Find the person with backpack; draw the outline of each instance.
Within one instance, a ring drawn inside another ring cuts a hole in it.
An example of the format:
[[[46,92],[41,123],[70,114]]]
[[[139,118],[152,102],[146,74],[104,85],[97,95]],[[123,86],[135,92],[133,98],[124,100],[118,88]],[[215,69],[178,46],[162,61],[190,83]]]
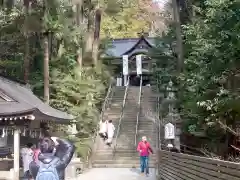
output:
[[[32,161],[30,164],[30,172],[35,180],[64,180],[65,176],[65,170],[67,166],[70,162],[73,156],[75,150],[75,146],[67,140],[63,139],[55,138],[44,137],[40,142],[40,153],[38,156],[38,161],[40,162]]]

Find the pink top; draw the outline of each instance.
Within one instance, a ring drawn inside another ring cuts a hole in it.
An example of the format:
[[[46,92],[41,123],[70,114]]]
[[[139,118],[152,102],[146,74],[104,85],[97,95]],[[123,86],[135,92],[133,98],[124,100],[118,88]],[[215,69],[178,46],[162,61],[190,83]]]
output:
[[[140,152],[140,156],[149,156],[149,152],[153,153],[153,151],[151,147],[149,142],[145,142],[141,141],[142,142],[139,142],[137,149],[138,152]]]
[[[34,151],[33,160],[36,162],[38,162],[38,157],[40,153],[40,149],[35,149]]]

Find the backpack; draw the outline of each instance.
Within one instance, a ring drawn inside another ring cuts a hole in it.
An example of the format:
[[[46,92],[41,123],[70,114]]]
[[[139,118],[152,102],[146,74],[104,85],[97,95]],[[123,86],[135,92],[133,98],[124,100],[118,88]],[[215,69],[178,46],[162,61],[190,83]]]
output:
[[[50,164],[45,164],[41,162],[40,163],[39,171],[38,172],[36,178],[36,180],[59,180],[59,176],[57,172],[56,167],[54,167],[54,163],[52,163],[55,161],[50,162]]]

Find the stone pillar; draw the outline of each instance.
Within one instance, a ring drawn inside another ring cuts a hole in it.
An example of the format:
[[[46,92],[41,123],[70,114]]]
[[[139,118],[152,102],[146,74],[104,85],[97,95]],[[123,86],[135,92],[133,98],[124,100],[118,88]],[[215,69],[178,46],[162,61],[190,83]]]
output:
[[[15,180],[19,180],[20,179],[19,175],[20,177],[19,172],[19,168],[20,164],[19,163],[20,159],[19,155],[20,157],[20,132],[18,128],[17,127],[14,131],[14,175],[13,179]]]

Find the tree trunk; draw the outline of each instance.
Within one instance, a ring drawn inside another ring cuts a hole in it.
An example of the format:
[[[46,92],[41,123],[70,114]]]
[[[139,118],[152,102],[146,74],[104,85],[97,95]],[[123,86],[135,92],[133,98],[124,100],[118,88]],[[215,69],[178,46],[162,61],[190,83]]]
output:
[[[25,18],[24,25],[24,30],[25,42],[25,46],[24,63],[24,82],[28,84],[29,82],[29,75],[30,63],[29,56],[30,58],[29,53],[29,34],[28,29],[29,13],[30,5],[29,1],[27,1],[25,0],[24,3]]]
[[[76,10],[77,8],[76,17],[76,21],[78,28],[81,28],[81,24],[83,23],[83,1],[81,0],[79,0],[78,4],[76,4]],[[79,42],[78,46],[79,45],[77,52],[77,61],[80,68],[81,70],[83,62],[81,61],[83,61],[82,52],[82,42]]]
[[[174,20],[176,31],[177,44],[177,48],[178,64],[177,62],[178,66],[178,71],[181,72],[182,72],[184,63],[183,56],[183,46],[181,32],[181,26],[179,14],[179,7],[177,3],[177,0],[172,0],[173,6],[173,10]]]
[[[49,103],[49,40],[48,35],[44,35],[44,100],[48,105]]]
[[[24,81],[27,85],[29,82],[29,71],[30,67],[29,52],[29,40],[28,35],[24,37],[26,38],[25,41],[25,48],[24,63]]]
[[[93,44],[92,55],[94,65],[97,66],[98,62],[99,45],[100,32],[101,18],[101,10],[99,9],[97,9],[95,15],[95,23],[94,38]]]
[[[88,18],[87,31],[85,37],[86,37],[85,42],[85,46],[84,59],[84,63],[87,65],[92,65],[93,63],[92,57],[93,43],[93,37],[92,22],[92,18],[90,14]]]

